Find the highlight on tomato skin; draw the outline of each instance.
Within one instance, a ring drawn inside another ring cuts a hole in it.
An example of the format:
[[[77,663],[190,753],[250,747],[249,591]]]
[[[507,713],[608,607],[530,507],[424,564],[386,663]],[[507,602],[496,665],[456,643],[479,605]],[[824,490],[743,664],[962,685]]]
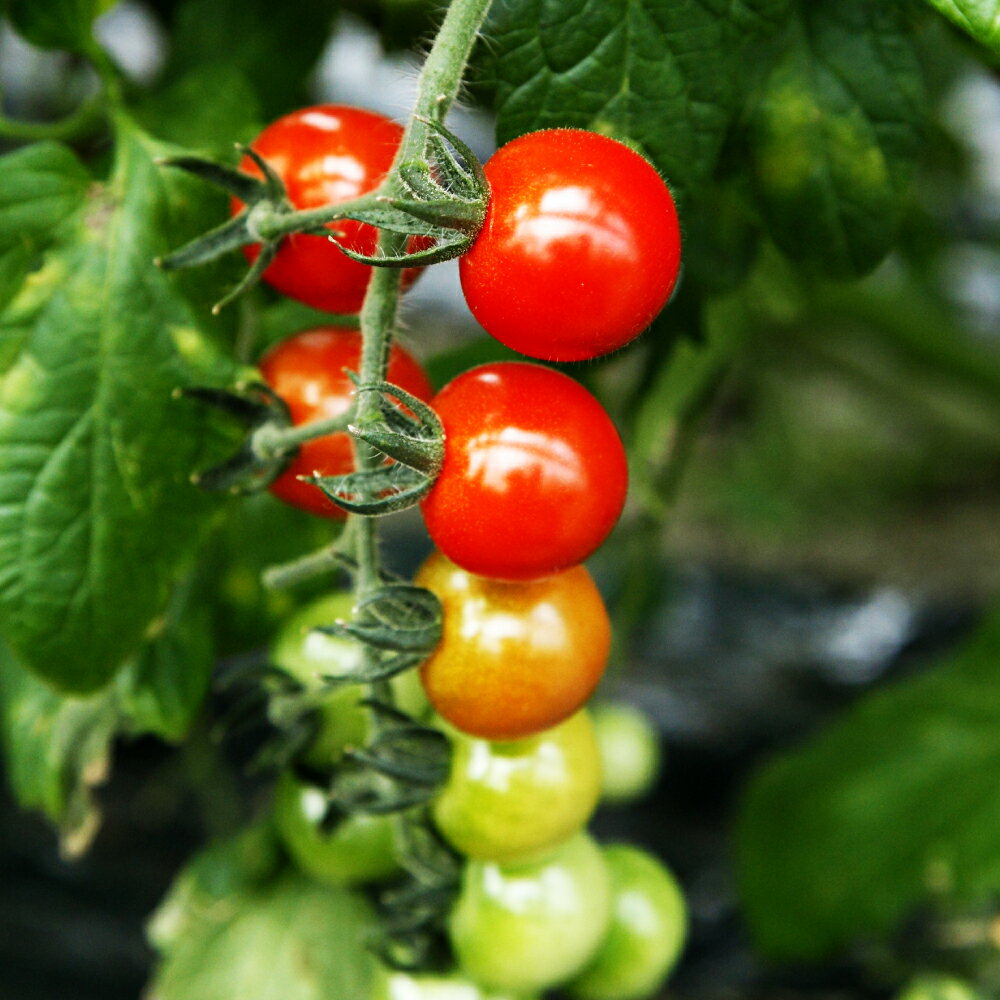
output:
[[[449,936],[462,972],[488,989],[529,995],[554,987],[579,973],[590,961],[605,936],[611,917],[611,889],[609,873],[600,848],[586,832],[579,832],[563,844],[556,852],[537,863],[504,866],[495,862],[469,861],[465,866],[459,895],[449,919]]]
[[[344,369],[356,372],[360,369],[362,337],[357,329],[323,326],[299,332],[272,347],[258,363],[265,382],[287,403],[294,425],[340,416],[352,405],[356,389]],[[352,440],[348,432],[342,431],[304,442],[290,463],[268,487],[271,493],[285,502],[316,515],[333,519],[345,519],[345,512],[325,496],[319,488],[298,478],[318,473],[328,476],[345,474],[355,469]],[[433,388],[422,367],[404,347],[394,342],[389,359],[387,379],[421,399],[430,400]]]
[[[464,856],[507,863],[539,858],[586,825],[597,804],[601,786],[601,764],[595,727],[586,708],[561,723],[531,737],[510,741],[490,741],[470,736],[443,726],[452,743],[451,775],[431,805],[434,822],[445,839]]]
[[[436,712],[459,731],[488,740],[514,740],[540,733],[567,719],[585,704],[604,673],[610,649],[611,627],[603,600],[587,569],[580,565],[540,580],[514,583],[483,578],[456,566],[440,553],[433,553],[419,570],[413,582],[432,591],[443,604],[443,633],[439,644],[420,669],[424,690]]]
[[[598,400],[570,376],[535,363],[514,361],[485,364],[461,373],[436,394],[431,404],[444,426],[445,453],[441,472],[421,505],[425,524],[434,544],[455,563],[475,574],[503,580],[534,580],[584,562],[604,541],[619,518],[626,499],[628,476],[626,453],[616,427]]]
[[[484,165],[491,192],[484,224],[471,249],[459,259],[461,286],[471,313],[490,335],[521,354],[548,361],[575,361],[598,357],[623,347],[643,331],[667,303],[678,278],[681,261],[681,231],[671,190],[649,161],[629,147],[607,136],[581,129],[547,129],[525,134],[504,145]]]
[[[388,173],[403,136],[403,127],[375,111],[343,105],[325,104],[298,109],[269,124],[250,145],[283,180],[288,198],[295,209],[302,210],[346,202],[374,190]],[[346,257],[337,244],[367,256],[375,252],[378,234],[373,226],[346,218],[327,225],[336,235],[336,243],[322,235],[294,234],[284,238],[262,279],[281,293],[310,306],[333,313],[352,314],[359,312],[372,271],[370,266]],[[259,178],[261,171],[248,155],[243,157],[239,168]],[[412,283],[421,272],[411,267],[403,273],[404,288]],[[251,264],[261,252],[258,243],[243,248]],[[425,248],[430,241],[417,237],[410,242],[411,249]],[[235,198],[231,204],[232,215],[241,210],[244,204]]]

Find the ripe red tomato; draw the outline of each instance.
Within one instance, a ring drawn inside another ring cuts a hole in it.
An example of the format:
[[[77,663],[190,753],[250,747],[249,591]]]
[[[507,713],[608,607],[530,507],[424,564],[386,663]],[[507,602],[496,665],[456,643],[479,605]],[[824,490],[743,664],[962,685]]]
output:
[[[465,298],[476,319],[493,337],[522,354],[548,360],[570,361],[596,357],[622,347],[644,330],[667,302],[677,279],[681,255],[681,238],[675,206],[670,191],[653,166],[633,149],[603,135],[578,129],[554,129],[525,134],[504,146],[484,165],[491,192],[484,225],[470,251],[460,259],[460,275]]]
[[[499,362],[468,370],[449,383],[431,402],[445,430],[445,455],[440,475],[422,503],[424,522],[433,541],[452,561],[472,573],[504,580],[536,579],[582,562],[602,543],[620,516],[627,489],[627,457],[614,424],[594,397],[570,377],[542,366],[523,362]]]
[[[374,112],[345,106],[320,105],[297,110],[271,123],[250,145],[266,160],[284,182],[288,198],[296,209],[309,209],[348,201],[375,189],[388,173],[404,132],[398,124]],[[324,236],[294,234],[286,238],[262,278],[283,294],[313,307],[337,313],[355,313],[359,311],[371,273],[370,267],[347,257]],[[339,220],[328,227],[342,234],[337,243],[361,254],[373,254],[376,247],[377,229],[353,220]],[[239,164],[242,170],[260,177],[260,170],[248,156]],[[246,257],[253,263],[259,253],[259,244],[245,246]],[[412,283],[420,271],[411,268],[404,272],[404,284]],[[232,201],[233,215],[244,206],[239,200]],[[428,246],[426,240],[413,240],[412,247]]]
[[[434,553],[419,570],[414,582],[432,591],[441,601],[444,615],[443,632],[439,645],[421,667],[421,679],[431,704],[448,723],[465,733],[488,740],[512,740],[542,732],[568,718],[586,702],[604,671],[610,646],[610,624],[604,603],[587,570],[581,565],[538,581],[509,583],[476,576],[452,564],[439,553]]]
[[[361,336],[358,330],[333,327],[317,327],[294,335],[276,345],[261,359],[259,366],[265,382],[288,404],[294,425],[340,415],[351,406],[355,388],[343,369],[358,371],[360,366]],[[287,468],[270,485],[271,492],[285,502],[318,515],[333,518],[344,518],[344,513],[315,486],[298,480],[298,476],[318,472],[326,476],[345,474],[353,469],[354,461],[351,436],[345,431],[304,442]],[[423,369],[404,348],[393,344],[386,379],[422,399],[429,400],[433,390]]]

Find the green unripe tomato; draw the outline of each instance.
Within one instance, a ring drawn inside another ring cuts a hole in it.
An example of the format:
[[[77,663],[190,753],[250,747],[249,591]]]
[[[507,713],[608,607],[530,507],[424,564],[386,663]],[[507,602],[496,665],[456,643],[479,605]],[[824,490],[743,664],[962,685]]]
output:
[[[568,993],[578,1000],[640,1000],[656,992],[677,960],[685,940],[687,924],[685,899],[673,875],[655,858],[639,848],[625,844],[608,846],[603,853],[612,881],[612,914],[608,933],[590,964],[566,988]]]
[[[323,829],[322,820],[326,812],[327,801],[322,791],[301,781],[288,771],[279,780],[275,791],[274,814],[275,827],[286,849],[299,868],[320,882],[340,886],[379,881],[399,871],[394,850],[393,826],[391,817],[359,814],[348,814],[328,832]]]
[[[310,699],[319,711],[321,719],[318,733],[305,753],[305,760],[317,767],[326,767],[340,758],[345,748],[364,744],[368,731],[368,715],[359,702],[366,694],[362,686],[352,685],[324,690],[324,675],[346,673],[358,665],[363,654],[361,645],[349,639],[327,634],[316,629],[339,620],[348,620],[352,617],[353,599],[349,593],[340,592],[322,597],[303,607],[286,621],[277,635],[270,651],[270,662],[299,681],[315,697]],[[398,707],[409,714],[418,717],[426,714],[428,707],[417,671],[413,670],[397,675],[391,682]]]
[[[914,977],[897,996],[897,1000],[981,1000],[982,995],[968,982],[951,975],[929,973]]]
[[[603,702],[593,706],[592,711],[602,765],[602,780],[601,799],[606,802],[623,803],[639,798],[649,792],[658,776],[661,765],[661,750],[658,734],[649,717],[639,709],[622,702]]]
[[[531,1000],[522,996],[516,998],[511,995],[483,991],[477,984],[457,973],[446,975],[430,975],[391,970],[381,967],[376,972],[375,981],[370,1000]]]
[[[591,960],[607,930],[610,918],[610,878],[600,849],[588,835],[581,831],[540,862],[504,867],[495,862],[469,861],[464,871],[459,895],[449,921],[449,936],[461,971],[486,989],[517,994],[541,992],[576,975]]]
[[[600,762],[597,742],[590,716],[584,709],[562,723],[538,735],[510,742],[490,742],[444,727],[452,741],[453,754],[449,779],[433,805],[433,817],[443,836],[460,852],[472,858],[505,863],[531,859],[560,844],[585,825],[596,806],[600,789]]]

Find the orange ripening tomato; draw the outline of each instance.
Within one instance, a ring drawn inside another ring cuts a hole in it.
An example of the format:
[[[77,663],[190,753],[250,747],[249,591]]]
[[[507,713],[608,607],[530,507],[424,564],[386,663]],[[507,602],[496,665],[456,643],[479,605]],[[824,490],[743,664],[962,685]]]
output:
[[[610,647],[610,624],[604,603],[588,571],[581,565],[537,581],[507,582],[474,576],[435,552],[422,566],[414,581],[436,594],[443,606],[444,622],[441,643],[420,669],[427,698],[442,717],[460,731],[489,740],[510,740],[537,734],[567,719],[587,701],[604,672]]]

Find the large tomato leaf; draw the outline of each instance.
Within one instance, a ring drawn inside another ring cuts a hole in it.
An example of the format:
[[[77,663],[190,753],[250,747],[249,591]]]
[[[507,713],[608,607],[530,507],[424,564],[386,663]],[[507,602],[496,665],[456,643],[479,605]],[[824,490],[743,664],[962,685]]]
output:
[[[156,940],[167,943],[166,952],[153,980],[150,995],[164,1000],[369,1000],[375,960],[365,946],[365,936],[371,932],[373,917],[368,903],[360,896],[345,889],[317,885],[294,873],[287,873],[261,886],[247,889],[227,887],[214,907],[199,907],[164,937],[162,918]],[[220,894],[210,886],[200,884],[194,889],[210,900]]]
[[[69,150],[54,143],[40,143],[9,154],[1,159],[0,180],[0,308],[7,304],[39,260],[42,252],[55,240],[58,227],[80,209],[91,180],[86,170]],[[0,338],[0,371],[4,366],[9,342]]]
[[[111,181],[90,190],[71,227],[67,222],[0,316],[0,344],[12,345],[0,383],[0,631],[25,665],[64,689],[82,692],[99,687],[132,655],[167,602],[170,586],[194,551],[219,503],[189,485],[189,474],[209,460],[206,448],[221,444],[205,410],[171,396],[175,388],[196,382],[229,380],[230,368],[207,343],[194,313],[171,279],[152,266],[153,257],[186,236],[199,203],[200,187],[154,165],[159,150],[140,133],[122,127]]]
[[[750,929],[763,951],[780,958],[816,958],[863,936],[886,933],[915,906],[937,894],[964,902],[994,896],[1000,889],[1000,861],[996,849],[996,831],[1000,825],[1000,787],[995,779],[1000,767],[1000,616],[997,612],[966,645],[934,669],[869,696],[813,741],[770,762],[751,780],[736,829],[738,871]]]
[[[73,857],[86,849],[101,821],[92,793],[94,786],[105,780],[109,770],[111,744],[117,729],[119,718],[113,695],[103,692],[85,697],[63,697],[20,666],[7,646],[0,644],[0,737],[4,752],[5,773],[13,794],[23,808],[40,811],[58,827],[63,852]]]
[[[799,5],[788,34],[784,52],[773,62],[749,121],[749,138],[755,184],[763,217],[776,244],[792,258],[832,276],[855,277],[867,273],[884,257],[894,243],[922,136],[924,100],[921,70],[905,12],[898,5],[869,3],[864,0],[810,0]]]
[[[994,53],[1000,55],[1000,0],[927,0],[930,4]]]
[[[684,190],[711,173],[734,109],[742,69],[741,53],[751,28],[772,27],[781,22],[789,0],[585,0],[509,0],[498,5],[488,28],[491,77],[496,89],[498,142],[505,142],[525,132],[548,127],[569,126],[593,129],[637,144],[673,184]]]

